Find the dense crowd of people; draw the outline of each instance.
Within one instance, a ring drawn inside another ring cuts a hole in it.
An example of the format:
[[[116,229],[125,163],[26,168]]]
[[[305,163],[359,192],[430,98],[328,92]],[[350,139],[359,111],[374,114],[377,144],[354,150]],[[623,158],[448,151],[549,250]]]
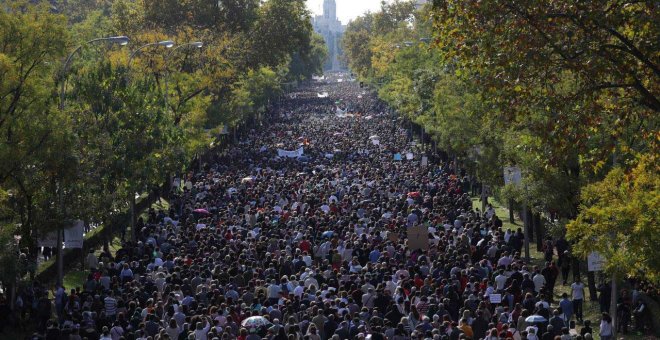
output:
[[[553,302],[553,292],[568,264],[562,239],[548,248],[545,265],[537,266],[525,262],[521,256],[523,232],[506,230],[492,208],[482,212],[473,209],[465,174],[455,173],[452,164],[430,161],[412,140],[399,119],[371,94],[349,80],[340,82],[332,77],[297,90],[269,112],[267,125],[246,134],[240,141],[196,173],[190,173],[179,180],[168,211],[150,210],[148,219],[139,221],[135,243],[127,242],[116,252],[91,252],[86,261],[89,275],[82,287],[56,287],[50,300],[46,289],[38,282],[18,292],[18,311],[36,325],[35,339],[171,340],[254,339],[391,339],[395,340],[416,339],[591,339],[595,327],[606,340],[609,317],[605,312],[600,325],[591,325],[582,315],[585,285],[579,280],[569,283],[564,273],[562,283],[571,285],[572,294]],[[302,148],[302,154],[278,157],[278,150],[291,151]],[[410,231],[421,227],[424,232],[410,240]],[[575,330],[574,320],[582,323],[581,332]]]

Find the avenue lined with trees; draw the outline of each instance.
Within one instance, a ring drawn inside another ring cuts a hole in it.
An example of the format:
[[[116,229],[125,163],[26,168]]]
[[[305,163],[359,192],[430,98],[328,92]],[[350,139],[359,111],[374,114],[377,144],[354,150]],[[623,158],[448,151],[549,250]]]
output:
[[[328,51],[323,37],[313,31],[306,0],[0,0],[0,315],[0,334],[37,339],[165,340],[170,339],[313,339],[515,339],[612,339],[619,333],[645,335],[660,331],[660,126],[660,9],[655,1],[489,0],[382,1],[380,11],[364,14],[348,24],[341,44],[348,71],[322,75]],[[72,227],[84,221],[85,245],[69,247]],[[63,282],[65,272],[81,274],[73,287]]]
[[[213,146],[229,139],[222,136],[257,120],[271,103],[278,100],[285,86],[321,73],[327,50],[322,39],[312,31],[309,13],[303,1],[273,0],[261,5],[259,0],[185,1],[67,1],[55,3],[15,0],[2,2],[0,14],[0,131],[0,219],[2,223],[2,283],[11,284],[16,275],[35,271],[37,238],[66,227],[75,218],[101,225],[131,225],[122,219],[135,203],[135,196],[154,191],[185,170]],[[27,257],[17,262],[15,247],[24,248]],[[65,70],[65,59],[77,46],[68,66]]]

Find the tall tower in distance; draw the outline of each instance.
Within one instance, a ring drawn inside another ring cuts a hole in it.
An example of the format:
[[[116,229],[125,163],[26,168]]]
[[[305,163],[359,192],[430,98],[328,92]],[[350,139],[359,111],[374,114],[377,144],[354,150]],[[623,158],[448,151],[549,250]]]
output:
[[[323,5],[323,14],[321,15],[315,16],[313,22],[314,30],[322,36],[328,48],[328,58],[324,66],[324,71],[337,71],[345,68],[340,59],[342,53],[341,48],[341,39],[345,28],[337,17],[337,8],[335,0],[324,0]]]
[[[324,0],[323,7],[323,17],[327,20],[334,21],[332,20],[337,20],[336,11],[336,4],[335,0]]]

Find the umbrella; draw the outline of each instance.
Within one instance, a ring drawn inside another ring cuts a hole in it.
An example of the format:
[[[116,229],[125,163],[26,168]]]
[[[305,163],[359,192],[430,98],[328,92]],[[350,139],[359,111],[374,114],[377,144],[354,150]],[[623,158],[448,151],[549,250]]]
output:
[[[252,177],[246,177],[242,179],[241,182],[244,183],[253,182],[254,180],[254,178]]]
[[[408,197],[415,198],[420,197],[420,193],[418,192],[409,192],[408,195]]]
[[[528,317],[524,320],[528,323],[542,323],[547,321],[547,319],[540,315],[532,315]]]
[[[242,321],[241,325],[249,329],[253,329],[258,328],[267,327],[271,325],[271,322],[269,321],[265,318],[261,316],[252,316]]]
[[[334,233],[333,231],[326,231],[324,232],[323,232],[321,236],[324,237],[330,238],[331,237],[335,234]]]
[[[373,135],[369,137],[370,140],[379,139],[381,138],[377,135]]]
[[[204,209],[203,209],[199,208],[201,209],[196,209],[192,212],[200,214],[208,215],[210,214],[208,210]]]

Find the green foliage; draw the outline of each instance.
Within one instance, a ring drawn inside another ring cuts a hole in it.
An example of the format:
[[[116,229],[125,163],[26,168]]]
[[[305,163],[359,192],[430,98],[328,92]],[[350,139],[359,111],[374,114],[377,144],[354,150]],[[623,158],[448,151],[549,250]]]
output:
[[[446,60],[451,61],[472,80],[478,83],[489,100],[502,109],[501,120],[513,125],[524,127],[533,134],[542,138],[547,147],[542,161],[550,166],[559,166],[579,154],[585,166],[599,168],[609,159],[617,144],[619,157],[634,158],[635,152],[628,152],[630,147],[642,152],[657,149],[657,139],[652,137],[658,127],[658,112],[660,108],[660,67],[658,55],[660,29],[657,3],[650,1],[628,3],[616,1],[594,1],[577,4],[563,1],[490,1],[486,3],[445,0],[435,2],[434,12],[437,48],[441,50]]]
[[[660,167],[656,156],[642,156],[631,172],[627,173],[620,167],[613,168],[603,181],[583,187],[581,211],[577,218],[567,225],[567,236],[576,243],[575,248],[583,257],[596,250],[607,259],[607,270],[618,274],[647,278],[655,282],[660,282],[660,255],[657,250],[657,246],[660,242],[660,214],[657,208],[660,204]]]
[[[33,247],[37,236],[63,225],[64,221],[76,218],[97,222],[111,221],[128,208],[134,194],[152,190],[175,173],[183,171],[192,158],[204,152],[214,142],[220,127],[226,125],[237,126],[255,118],[281,90],[280,84],[287,80],[303,80],[319,73],[327,52],[320,37],[313,35],[309,14],[303,1],[272,0],[262,4],[259,0],[113,1],[72,0],[54,7],[27,0],[3,0],[0,10],[0,160],[0,221],[4,225],[20,225],[23,246]],[[157,46],[141,49],[127,68],[129,50],[162,40],[174,40],[181,48],[168,50]],[[130,37],[130,45],[124,48],[102,43],[84,44],[92,39],[124,34]],[[65,79],[66,111],[57,109],[59,87]],[[79,46],[67,74],[62,74],[62,61]],[[203,48],[182,44],[203,41]]]
[[[249,40],[252,45],[250,53],[247,57],[251,69],[261,65],[275,68],[279,66],[282,61],[297,52],[304,61],[309,57],[312,45],[312,27],[310,14],[306,7],[304,0],[268,0],[259,9],[259,14]]]
[[[349,24],[343,40],[348,65],[359,78],[377,89],[380,97],[403,116],[421,126],[440,148],[482,182],[492,186],[501,198],[529,206],[535,213],[551,213],[563,221],[578,220],[575,225],[586,226],[585,211],[595,204],[590,197],[581,201],[581,188],[605,188],[609,185],[634,186],[631,176],[618,177],[617,172],[631,173],[639,158],[654,157],[659,153],[660,98],[659,13],[657,4],[651,1],[627,2],[609,1],[577,3],[551,0],[485,1],[439,0],[416,11],[406,2],[384,3],[380,12],[363,15]],[[621,260],[610,251],[616,265],[634,269],[635,254],[652,251],[636,244],[621,252]],[[502,167],[516,165],[522,169],[522,185],[504,185]],[[638,215],[629,219],[647,220],[654,212],[648,203],[638,205]],[[638,202],[658,195],[648,185],[638,186]],[[648,270],[655,259],[643,255],[640,266]],[[598,202],[604,208],[610,200],[625,202],[622,198],[611,197]],[[587,250],[590,243],[579,232],[577,237]],[[596,243],[599,250],[607,247],[607,237]],[[621,170],[612,170],[611,163],[620,163]],[[582,195],[593,194],[595,189],[584,189]],[[593,233],[603,233],[607,227]]]
[[[232,111],[242,116],[253,116],[261,110],[267,105],[269,99],[280,93],[280,86],[276,72],[266,67],[263,67],[257,70],[251,70],[240,80],[236,83],[233,92],[233,99],[230,104]]]
[[[0,272],[0,281],[3,285],[14,284],[16,281],[21,270],[20,262],[18,260],[18,250],[15,244],[13,228],[3,226],[0,230],[0,265],[3,269]]]
[[[311,44],[311,47],[305,56],[298,53],[294,53],[289,67],[289,80],[298,80],[311,79],[315,74],[319,76],[323,74],[323,67],[328,57],[328,49],[322,36],[316,33],[313,33]]]
[[[30,6],[20,0],[4,4],[5,9],[0,12],[0,85],[0,161],[0,190],[12,198],[1,203],[11,205],[3,208],[5,221],[9,223],[21,223],[26,239],[37,218],[47,216],[47,210],[51,203],[48,191],[57,171],[59,180],[71,175],[68,171],[58,171],[63,164],[71,160],[66,151],[70,141],[65,119],[55,106],[56,77],[59,63],[64,54],[64,48],[67,44],[67,29],[62,16],[50,13],[50,9],[43,6]],[[52,152],[59,147],[65,148],[59,155]]]

